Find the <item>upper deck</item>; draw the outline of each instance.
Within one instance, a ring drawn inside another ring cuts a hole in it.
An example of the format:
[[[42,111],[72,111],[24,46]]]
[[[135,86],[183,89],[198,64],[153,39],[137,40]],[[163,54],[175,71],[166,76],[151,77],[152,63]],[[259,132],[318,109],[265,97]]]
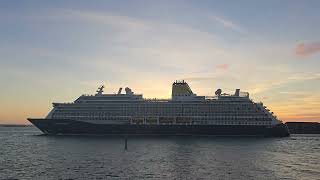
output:
[[[249,97],[249,93],[245,92],[240,92],[240,89],[236,89],[235,94],[230,94],[222,93],[222,89],[218,89],[213,96],[198,96],[197,94],[193,93],[191,89],[188,84],[184,81],[175,81],[172,85],[172,97],[167,99],[147,98],[143,98],[143,94],[135,94],[130,88],[126,87],[125,90],[125,94],[121,93],[122,89],[123,88],[119,88],[118,94],[103,94],[103,90],[104,86],[100,86],[94,95],[82,95],[78,98],[72,103],[53,103],[54,106],[64,104],[83,104],[87,103],[91,104],[93,103],[114,102],[152,102],[156,103],[173,102],[207,102],[218,101],[222,102],[229,101],[227,102],[235,101],[233,102],[242,101],[250,101]]]

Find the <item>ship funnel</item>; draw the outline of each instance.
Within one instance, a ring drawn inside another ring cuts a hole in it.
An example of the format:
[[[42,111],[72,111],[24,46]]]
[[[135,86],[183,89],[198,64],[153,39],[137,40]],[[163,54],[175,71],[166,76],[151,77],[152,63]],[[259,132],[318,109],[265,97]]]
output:
[[[191,89],[189,85],[183,80],[181,81],[175,81],[172,86],[172,97],[179,96],[189,96],[194,95],[194,94]]]
[[[235,94],[235,96],[240,96],[240,89],[236,89]]]

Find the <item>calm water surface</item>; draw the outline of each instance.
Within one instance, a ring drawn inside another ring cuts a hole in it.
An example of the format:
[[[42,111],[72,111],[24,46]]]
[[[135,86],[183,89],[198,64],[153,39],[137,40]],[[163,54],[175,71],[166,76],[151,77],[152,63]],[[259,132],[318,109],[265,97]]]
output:
[[[111,136],[43,136],[35,127],[0,127],[0,179],[309,179],[320,179],[320,135],[293,135],[287,138],[219,137],[128,137],[128,149],[124,151],[124,138]]]

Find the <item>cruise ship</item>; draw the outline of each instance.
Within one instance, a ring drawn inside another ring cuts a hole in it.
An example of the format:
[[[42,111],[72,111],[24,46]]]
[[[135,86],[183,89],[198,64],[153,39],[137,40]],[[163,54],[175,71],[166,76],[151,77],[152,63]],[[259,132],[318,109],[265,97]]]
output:
[[[60,134],[111,134],[134,135],[208,135],[231,136],[249,136],[282,137],[289,136],[289,132],[287,126],[274,115],[262,102],[256,103],[249,98],[249,93],[240,91],[240,89],[236,89],[234,94],[230,94],[222,93],[222,89],[218,89],[210,96],[199,96],[194,93],[186,81],[175,81],[172,85],[172,97],[169,99],[144,99],[142,94],[135,94],[130,88],[126,87],[124,94],[121,87],[117,93],[109,94],[103,94],[104,86],[100,86],[94,95],[82,95],[73,102],[69,103],[53,103],[53,108],[44,119],[28,118],[28,120],[45,134],[59,135]]]

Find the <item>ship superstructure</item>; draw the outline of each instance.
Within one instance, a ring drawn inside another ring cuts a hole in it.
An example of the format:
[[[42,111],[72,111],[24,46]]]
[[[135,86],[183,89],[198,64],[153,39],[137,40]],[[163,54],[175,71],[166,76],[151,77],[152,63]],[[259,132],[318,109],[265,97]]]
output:
[[[45,133],[52,134],[80,134],[84,133],[91,134],[175,134],[232,135],[248,135],[285,136],[289,135],[287,128],[273,113],[262,104],[253,102],[249,97],[249,93],[241,91],[237,88],[234,94],[224,94],[220,88],[216,91],[214,96],[207,97],[194,94],[188,84],[184,80],[180,81],[175,81],[172,85],[172,99],[145,99],[142,94],[135,94],[130,88],[126,87],[123,95],[121,87],[117,94],[103,94],[103,90],[104,86],[99,87],[95,95],[82,95],[72,103],[53,103],[53,108],[45,119],[28,119]]]

